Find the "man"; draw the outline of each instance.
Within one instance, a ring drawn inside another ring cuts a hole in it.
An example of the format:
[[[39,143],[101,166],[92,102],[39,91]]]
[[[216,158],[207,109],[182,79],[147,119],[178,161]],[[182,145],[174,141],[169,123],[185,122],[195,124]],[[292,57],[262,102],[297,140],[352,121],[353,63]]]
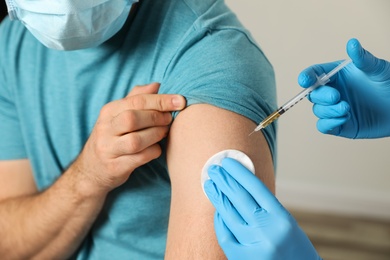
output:
[[[262,118],[276,108],[274,77],[272,67],[250,35],[221,0],[176,0],[164,1],[146,0],[138,2],[121,0],[83,1],[42,1],[7,0],[10,17],[21,21],[4,20],[0,28],[0,161],[0,231],[6,239],[0,241],[0,255],[10,258],[62,259],[66,258],[89,259],[182,259],[220,259],[225,257],[217,242],[213,227],[213,209],[199,186],[201,170],[205,162],[212,154],[225,149],[238,149],[249,155],[257,168],[263,169],[258,177],[274,191],[273,159],[275,152],[275,127],[271,128],[253,138],[247,136]]]

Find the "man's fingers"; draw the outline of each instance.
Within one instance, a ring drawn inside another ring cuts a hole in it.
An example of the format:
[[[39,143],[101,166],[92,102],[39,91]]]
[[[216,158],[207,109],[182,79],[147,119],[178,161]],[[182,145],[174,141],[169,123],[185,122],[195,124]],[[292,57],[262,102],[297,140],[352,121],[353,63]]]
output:
[[[117,138],[114,145],[114,150],[113,152],[115,156],[119,156],[135,154],[140,152],[151,146],[152,146],[162,140],[167,134],[170,128],[166,126],[157,127],[149,128],[143,130],[130,133]]]
[[[114,135],[118,136],[143,129],[151,127],[160,126],[166,126],[170,124],[172,120],[172,115],[168,112],[161,112],[153,110],[127,110],[120,113],[116,116],[112,118],[111,123],[112,130]]]
[[[119,100],[114,101],[107,104],[103,108],[103,113],[108,115],[112,117],[116,116],[123,111],[128,110],[155,110],[163,112],[168,112],[182,110],[186,105],[186,101],[184,97],[180,95],[176,94],[157,94],[159,89],[160,83],[151,83],[151,84],[140,86],[135,86],[132,90],[126,97]]]
[[[182,95],[163,94],[157,95],[160,85],[160,83],[155,82],[150,84],[144,85],[135,86],[130,92],[124,99],[124,103],[127,103],[128,109],[137,109],[165,111],[174,111],[184,109],[186,101]]]
[[[131,172],[138,167],[139,167],[157,158],[161,155],[161,148],[159,144],[154,144],[135,154],[134,154],[119,156],[121,157],[116,158],[116,165],[120,168],[116,169],[121,172]]]
[[[177,111],[182,109],[186,106],[186,101],[184,97],[180,95],[170,94],[140,94],[132,96],[128,96],[122,99],[114,101],[108,104],[103,107],[103,111],[114,117],[123,111],[128,110],[155,110],[163,112],[173,111]]]
[[[119,101],[123,104],[119,104],[124,108],[122,109],[147,110],[170,111],[174,111],[182,109],[185,105],[185,98],[179,95],[163,94],[139,94],[141,95],[129,96]]]

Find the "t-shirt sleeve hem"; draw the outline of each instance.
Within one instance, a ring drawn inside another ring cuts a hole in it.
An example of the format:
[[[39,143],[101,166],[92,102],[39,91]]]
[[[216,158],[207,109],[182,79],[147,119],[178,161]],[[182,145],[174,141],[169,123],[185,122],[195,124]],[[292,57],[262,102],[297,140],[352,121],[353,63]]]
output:
[[[0,160],[9,160],[26,159],[27,157],[27,155],[24,150],[24,146],[20,146],[16,147],[17,146],[14,146],[10,147],[0,147]]]

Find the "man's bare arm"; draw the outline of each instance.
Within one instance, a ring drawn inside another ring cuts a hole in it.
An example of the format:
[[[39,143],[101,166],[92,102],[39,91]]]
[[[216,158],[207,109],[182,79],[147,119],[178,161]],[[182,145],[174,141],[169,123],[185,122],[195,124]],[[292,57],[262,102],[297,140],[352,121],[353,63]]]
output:
[[[0,198],[0,232],[4,237],[0,243],[0,255],[8,259],[25,259],[29,258],[44,259],[51,259],[55,258],[64,259],[74,252],[89,229],[104,201],[104,196],[98,197],[88,196],[84,186],[85,182],[75,173],[71,171],[66,172],[52,187],[40,194],[37,190],[32,175],[31,168],[27,160],[17,160],[0,162],[0,181],[1,185]]]
[[[169,224],[166,259],[225,259],[224,255],[218,244],[213,227],[213,215],[215,210],[203,193],[200,183],[201,169],[208,158],[220,151],[227,149],[237,149],[247,154],[254,163],[256,170],[256,175],[274,192],[274,174],[272,158],[267,142],[261,133],[248,136],[256,125],[248,119],[235,113],[208,105],[202,104],[188,107],[178,115],[171,127],[168,145],[167,157],[172,186],[171,210]]]
[[[9,174],[0,174],[0,183],[3,184],[0,190],[0,201],[6,198],[10,198],[25,195],[31,195],[37,193],[37,189],[34,181],[31,168],[30,163],[27,159],[23,159],[19,160],[0,161],[0,173],[5,172]]]

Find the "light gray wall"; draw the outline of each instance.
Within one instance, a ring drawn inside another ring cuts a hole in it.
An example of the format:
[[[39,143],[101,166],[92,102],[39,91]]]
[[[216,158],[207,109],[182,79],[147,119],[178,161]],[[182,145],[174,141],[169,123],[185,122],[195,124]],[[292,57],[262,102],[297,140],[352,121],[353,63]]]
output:
[[[279,121],[277,184],[278,198],[289,208],[301,208],[316,211],[327,211],[345,214],[354,214],[386,218],[390,218],[390,138],[371,140],[350,140],[321,134],[316,129],[316,119],[311,110],[311,102],[304,100],[282,117]],[[386,0],[329,0],[325,1],[305,0],[292,1],[280,0],[226,0],[227,4],[235,11],[240,20],[251,32],[273,65],[276,73],[278,104],[281,105],[302,90],[297,83],[297,76],[301,70],[313,64],[343,59],[347,57],[345,47],[348,40],[353,37],[358,38],[364,47],[379,57],[390,60],[390,1]]]

